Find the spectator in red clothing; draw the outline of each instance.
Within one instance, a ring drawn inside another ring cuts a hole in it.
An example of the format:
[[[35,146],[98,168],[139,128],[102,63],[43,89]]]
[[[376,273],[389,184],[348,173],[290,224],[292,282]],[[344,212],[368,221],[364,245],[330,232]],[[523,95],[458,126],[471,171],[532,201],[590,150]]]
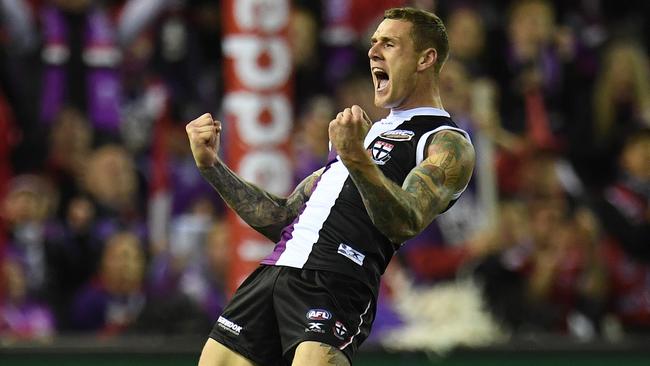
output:
[[[510,150],[504,149],[500,152],[498,169],[500,190],[503,194],[512,194],[517,188],[517,182],[513,182],[513,177],[522,166],[529,150],[542,150],[561,151],[563,147],[566,121],[563,113],[565,66],[562,49],[558,40],[562,32],[556,23],[554,9],[550,1],[543,0],[527,0],[513,2],[508,18],[506,47],[501,55],[503,62],[498,65],[501,69],[496,72],[500,90],[500,108],[501,124],[505,130],[524,141],[524,144],[515,144],[523,149]]]
[[[597,211],[605,230],[625,251],[629,255],[636,260],[650,263],[650,246],[647,241],[650,236],[650,164],[650,129],[646,128],[630,135],[627,140],[619,159],[621,170],[616,182],[604,190],[603,199],[598,202]]]
[[[605,189],[602,199],[597,202],[596,209],[602,226],[608,238],[604,251],[607,261],[610,280],[610,309],[618,318],[628,331],[641,331],[646,333],[650,331],[650,166],[650,129],[643,129],[628,137],[620,157],[621,172],[617,181]]]
[[[581,210],[576,214],[569,213],[566,200],[545,198],[533,201],[528,208],[527,224],[522,242],[514,245],[502,244],[506,249],[482,262],[477,269],[478,277],[483,283],[488,302],[494,314],[516,333],[524,333],[532,331],[561,332],[587,338],[594,337],[599,326],[600,306],[605,295],[606,285],[602,260],[597,254],[598,239],[594,225],[583,217],[590,215]]]

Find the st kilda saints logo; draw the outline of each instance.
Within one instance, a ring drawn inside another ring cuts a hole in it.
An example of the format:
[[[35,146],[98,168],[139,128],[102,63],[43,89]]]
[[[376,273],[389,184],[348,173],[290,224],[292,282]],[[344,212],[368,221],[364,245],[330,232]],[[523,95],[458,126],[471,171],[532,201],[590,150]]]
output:
[[[345,338],[348,332],[346,328],[340,321],[336,321],[336,322],[333,328],[333,332],[336,337],[342,340]]]
[[[374,162],[378,165],[384,165],[391,157],[390,153],[394,147],[394,145],[390,143],[384,141],[378,140],[373,145],[371,148],[371,154]]]

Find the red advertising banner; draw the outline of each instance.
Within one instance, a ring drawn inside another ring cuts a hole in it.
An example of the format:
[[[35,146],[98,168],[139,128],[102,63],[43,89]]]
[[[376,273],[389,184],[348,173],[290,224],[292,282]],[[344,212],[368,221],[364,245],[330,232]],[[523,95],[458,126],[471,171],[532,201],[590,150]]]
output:
[[[225,96],[223,102],[224,147],[228,166],[241,177],[274,194],[287,195],[293,188],[293,172],[289,150],[289,142],[293,123],[291,94],[293,73],[288,33],[290,10],[290,0],[224,0],[222,6],[224,25],[223,39]],[[229,210],[228,217],[232,247],[230,267],[229,289],[233,292],[243,280],[273,248],[273,243],[249,227],[233,212]]]

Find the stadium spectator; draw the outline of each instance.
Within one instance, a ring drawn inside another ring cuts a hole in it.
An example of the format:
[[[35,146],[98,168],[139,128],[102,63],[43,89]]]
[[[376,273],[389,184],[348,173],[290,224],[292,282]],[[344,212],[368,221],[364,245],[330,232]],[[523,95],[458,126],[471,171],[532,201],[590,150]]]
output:
[[[601,70],[595,82],[595,87],[593,93],[593,129],[594,147],[600,151],[599,157],[605,159],[605,167],[609,173],[614,173],[617,162],[615,158],[618,152],[623,145],[625,137],[642,127],[650,127],[650,67],[648,63],[648,55],[639,45],[628,41],[613,41],[603,54]]]
[[[145,267],[145,257],[141,241],[135,233],[126,231],[121,231],[113,234],[107,239],[96,278],[87,283],[78,293],[70,310],[73,324],[76,330],[94,331],[106,335],[120,334],[136,321],[146,302],[143,279]]]
[[[27,292],[30,297],[41,300],[45,295],[47,280],[47,250],[46,241],[51,234],[53,213],[56,208],[56,190],[44,178],[34,175],[20,175],[12,179],[9,185],[9,191],[2,203],[2,218],[5,222],[9,235],[8,245],[6,249],[8,253],[20,258],[24,263],[24,268]]]
[[[86,0],[74,1],[55,0],[43,5],[40,9],[41,33],[43,38],[42,55],[43,72],[40,117],[44,123],[50,124],[65,105],[72,105],[87,114],[96,131],[103,137],[113,138],[119,132],[121,96],[121,84],[119,76],[119,68],[122,57],[116,35],[116,30],[107,8],[98,3]]]
[[[113,144],[103,146],[93,151],[89,158],[88,164],[84,176],[84,190],[92,198],[96,214],[96,224],[93,235],[102,241],[106,239],[112,234],[125,228],[134,230],[142,239],[147,234],[144,219],[144,205],[140,190],[140,181],[131,155],[122,146]]]
[[[297,121],[296,131],[293,140],[293,147],[295,159],[294,178],[294,182],[297,184],[317,170],[325,163],[329,149],[328,144],[329,140],[327,132],[329,123],[334,115],[334,103],[329,97],[321,95],[314,97],[306,103],[305,109],[300,116]]]
[[[451,54],[450,58],[454,59],[463,64],[469,74],[475,77],[486,75],[488,66],[484,56],[485,44],[487,33],[482,16],[478,11],[470,7],[458,7],[449,14],[447,24]]]
[[[501,90],[499,99],[500,107],[501,123],[504,129],[524,139],[526,147],[550,150],[561,150],[564,143],[564,121],[562,111],[564,66],[561,55],[558,51],[556,39],[558,32],[553,5],[549,2],[544,0],[527,0],[512,3],[508,19],[506,48],[501,56],[504,62],[500,63],[500,70],[495,73]],[[527,150],[522,151],[503,151],[499,158],[499,181],[502,193],[510,194],[517,183],[512,181],[512,176],[509,172],[516,171],[521,165],[522,156]]]
[[[92,129],[85,117],[79,110],[72,107],[67,107],[61,110],[53,123],[49,136],[48,152],[45,164],[45,170],[49,178],[59,189],[59,208],[57,214],[58,219],[64,219],[71,199],[83,192],[83,185],[84,173],[92,147]]]
[[[6,296],[0,296],[0,341],[4,344],[22,340],[47,340],[55,334],[55,318],[47,305],[32,298],[28,293],[26,280],[26,274],[20,259],[16,257],[10,256],[0,262],[1,279],[5,281],[5,285],[0,287],[6,289]]]
[[[610,283],[610,309],[618,318],[628,331],[647,332],[650,328],[650,303],[649,298],[650,280],[650,248],[647,243],[650,236],[650,163],[650,130],[646,128],[628,136],[619,159],[620,172],[617,180],[603,191],[603,195],[595,204],[600,223],[607,236],[607,245],[602,249],[607,260]]]

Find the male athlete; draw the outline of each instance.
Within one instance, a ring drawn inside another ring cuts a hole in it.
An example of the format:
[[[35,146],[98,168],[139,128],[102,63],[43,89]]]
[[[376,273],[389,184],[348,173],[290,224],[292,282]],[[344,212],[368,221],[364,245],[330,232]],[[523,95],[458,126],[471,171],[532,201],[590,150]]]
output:
[[[274,250],[241,285],[217,321],[205,345],[199,362],[200,366],[227,365],[349,365],[355,352],[368,335],[373,321],[380,278],[395,251],[407,240],[418,234],[439,214],[450,208],[466,187],[474,166],[474,150],[466,133],[458,129],[443,109],[438,89],[439,72],[448,54],[447,35],[442,21],[431,13],[409,8],[387,9],[383,20],[372,37],[368,54],[375,91],[375,105],[391,109],[389,116],[373,124],[362,109],[355,105],[338,114],[329,126],[331,149],[326,166],[305,179],[287,198],[278,197],[238,178],[218,157],[221,124],[206,113],[186,126],[195,161],[201,173],[240,217],[255,229],[277,243]]]

